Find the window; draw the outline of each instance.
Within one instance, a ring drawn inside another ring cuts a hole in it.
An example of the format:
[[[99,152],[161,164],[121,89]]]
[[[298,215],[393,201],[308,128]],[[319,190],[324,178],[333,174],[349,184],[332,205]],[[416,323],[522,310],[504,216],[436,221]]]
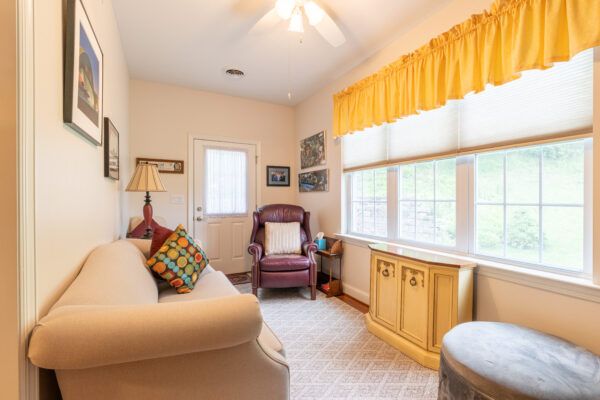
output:
[[[592,275],[592,218],[592,123],[599,108],[594,109],[594,50],[587,50],[564,62],[544,71],[524,71],[521,78],[497,87],[490,86],[480,93],[469,93],[464,99],[448,101],[443,108],[427,111],[342,137],[342,161],[345,172],[346,224],[348,233],[384,238],[389,241],[438,249],[495,260],[507,260],[512,264],[536,268],[549,268],[573,275]],[[367,167],[371,169],[352,172]]]
[[[387,237],[387,173],[386,168],[358,171],[351,174],[351,219],[350,228],[352,232],[366,235],[383,237]]]
[[[399,166],[398,176],[399,180],[399,205],[398,209],[399,221],[399,238],[443,245],[452,247],[456,246],[456,158],[418,163]]]
[[[214,216],[243,215],[247,214],[248,209],[247,194],[247,155],[246,151],[207,148],[205,155],[205,180],[206,214]]]
[[[486,153],[476,154],[475,252],[479,254],[578,271],[583,271],[584,255],[584,191],[585,173],[584,140]]]

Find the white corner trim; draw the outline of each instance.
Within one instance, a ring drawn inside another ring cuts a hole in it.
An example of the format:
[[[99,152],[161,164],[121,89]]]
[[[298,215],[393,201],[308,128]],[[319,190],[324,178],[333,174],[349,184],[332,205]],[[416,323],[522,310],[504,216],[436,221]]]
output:
[[[466,256],[459,254],[439,251],[421,247],[401,245],[396,243],[391,243],[403,247],[450,257],[459,257],[477,263],[476,275],[505,281],[517,284],[588,301],[600,303],[600,286],[593,283],[590,279],[568,276],[546,271],[537,270],[504,263]],[[378,243],[389,243],[384,240],[337,233],[336,237],[342,239],[344,243],[358,247],[367,248],[369,244]]]
[[[17,86],[18,126],[17,130],[18,156],[17,174],[18,186],[18,270],[19,360],[18,372],[19,380],[19,400],[31,400],[39,398],[39,385],[37,368],[27,358],[29,336],[37,320],[36,280],[35,235],[35,117],[34,32],[33,0],[17,0]]]

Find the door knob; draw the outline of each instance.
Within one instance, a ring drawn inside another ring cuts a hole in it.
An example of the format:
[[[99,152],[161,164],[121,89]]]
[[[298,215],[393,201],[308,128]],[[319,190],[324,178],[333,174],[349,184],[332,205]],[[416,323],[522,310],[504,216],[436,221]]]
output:
[[[196,221],[202,221],[202,217],[201,216],[197,216],[199,217],[196,217]]]

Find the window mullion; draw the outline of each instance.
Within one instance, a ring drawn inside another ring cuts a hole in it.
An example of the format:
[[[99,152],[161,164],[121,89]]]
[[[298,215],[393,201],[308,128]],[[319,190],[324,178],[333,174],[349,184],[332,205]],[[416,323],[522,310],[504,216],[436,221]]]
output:
[[[538,219],[538,227],[539,231],[538,244],[539,251],[538,252],[538,262],[542,265],[543,255],[543,211],[542,207],[543,201],[543,190],[542,192],[543,184],[543,176],[542,172],[543,168],[543,150],[541,147],[539,150],[539,190]]]
[[[387,171],[387,229],[388,227],[387,237],[393,240],[397,240],[399,236],[398,234],[399,214],[399,188],[398,167],[390,167]]]
[[[506,258],[507,240],[507,153],[505,151],[503,161],[503,219],[503,257]]]

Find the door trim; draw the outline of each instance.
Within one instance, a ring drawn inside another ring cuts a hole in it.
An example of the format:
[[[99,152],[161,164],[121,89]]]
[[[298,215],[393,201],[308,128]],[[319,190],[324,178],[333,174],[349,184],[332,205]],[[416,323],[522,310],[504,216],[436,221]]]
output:
[[[39,389],[38,370],[27,358],[29,336],[37,320],[35,236],[35,113],[34,35],[33,0],[16,0],[17,14],[17,86],[18,126],[17,131],[18,153],[18,267],[19,363],[18,367],[19,381],[19,399],[30,400],[39,399]]]
[[[260,172],[262,165],[261,142],[254,140],[217,136],[194,134],[190,134],[188,138],[188,185],[187,208],[187,231],[191,233],[193,228],[194,206],[194,180],[195,176],[194,159],[194,140],[200,140],[213,141],[225,143],[232,143],[248,145],[254,145],[256,148],[256,161],[255,176],[256,187],[255,191],[256,195],[256,206],[258,207],[261,203],[261,178],[262,174]]]

